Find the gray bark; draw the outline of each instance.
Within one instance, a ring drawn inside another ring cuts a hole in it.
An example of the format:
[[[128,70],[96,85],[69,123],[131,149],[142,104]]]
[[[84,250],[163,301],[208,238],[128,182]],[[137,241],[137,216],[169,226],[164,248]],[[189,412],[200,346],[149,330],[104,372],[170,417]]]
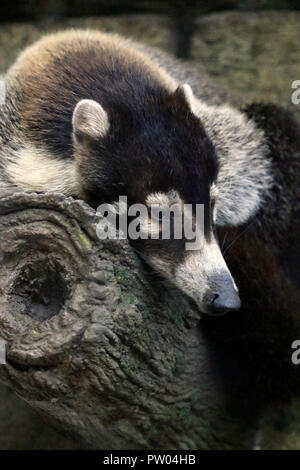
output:
[[[254,379],[264,374],[264,367],[255,363],[255,374],[247,362],[236,372],[240,344],[236,347],[238,331],[229,334],[228,327],[221,322],[221,335],[202,320],[199,325],[199,315],[186,298],[166,282],[162,282],[142,264],[125,240],[98,241],[95,229],[97,219],[93,210],[83,202],[54,195],[22,194],[0,199],[0,337],[7,341],[7,364],[0,367],[0,378],[31,406],[68,434],[81,439],[88,448],[141,449],[252,448],[255,444],[262,414],[261,409],[263,403]],[[260,352],[261,342],[243,338],[244,347],[250,344],[252,359],[256,346]],[[268,352],[260,359],[265,366],[274,357]],[[275,374],[272,384],[279,384],[283,377]],[[226,338],[219,354],[215,345]],[[290,325],[296,335],[299,322]],[[241,372],[246,366],[247,372],[243,381]],[[282,327],[278,326],[276,339],[282,332]],[[268,389],[263,390],[268,401]]]

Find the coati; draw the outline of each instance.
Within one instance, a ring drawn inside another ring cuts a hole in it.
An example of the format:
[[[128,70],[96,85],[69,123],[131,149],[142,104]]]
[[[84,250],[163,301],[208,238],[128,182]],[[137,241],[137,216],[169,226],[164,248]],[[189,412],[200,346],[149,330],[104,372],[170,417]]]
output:
[[[164,54],[141,46],[119,36],[93,31],[72,30],[47,36],[25,50],[6,74],[6,103],[1,107],[0,128],[0,195],[21,191],[54,191],[82,198],[95,207],[103,202],[115,201],[121,195],[126,195],[129,203],[170,205],[174,199],[195,208],[196,204],[205,204],[205,219],[202,250],[186,252],[184,238],[167,240],[140,240],[132,243],[147,263],[170,280],[195,301],[201,312],[217,315],[240,308],[240,301],[237,288],[224,259],[216,236],[216,227],[240,226],[253,220],[259,228],[264,217],[275,217],[283,211],[275,205],[286,198],[288,209],[296,195],[295,176],[299,166],[299,157],[288,150],[290,134],[299,142],[299,126],[289,117],[292,126],[281,125],[280,109],[259,105],[240,111],[225,104],[213,105],[206,97],[206,92],[181,65]],[[279,165],[289,166],[291,161],[295,167],[290,172]],[[192,84],[182,82],[182,77],[189,79],[190,75]]]

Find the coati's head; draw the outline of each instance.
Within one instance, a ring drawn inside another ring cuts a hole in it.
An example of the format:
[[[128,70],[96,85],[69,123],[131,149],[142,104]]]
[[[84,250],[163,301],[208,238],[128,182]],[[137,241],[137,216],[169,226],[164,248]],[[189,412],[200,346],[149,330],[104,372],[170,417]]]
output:
[[[102,103],[91,100],[83,100],[78,103],[73,114],[73,140],[77,168],[84,197],[94,206],[116,200],[122,195],[127,196],[129,206],[134,203],[144,204],[149,210],[141,221],[141,232],[151,224],[152,238],[141,238],[130,241],[147,263],[174,283],[196,302],[203,313],[220,314],[240,308],[240,302],[236,286],[226,264],[217,241],[215,227],[215,207],[216,192],[215,183],[218,173],[218,163],[214,146],[207,135],[201,122],[191,110],[192,91],[188,85],[181,85],[173,93],[160,89],[152,89],[136,99],[112,102],[104,96]],[[198,249],[187,250],[186,234],[182,228],[180,237],[175,236],[174,217],[170,221],[170,235],[164,240],[161,232],[163,221],[160,217],[154,219],[149,207],[155,205],[165,209],[175,204],[182,208],[183,217],[188,216],[197,235]],[[196,205],[204,206],[204,226],[198,231],[196,216]],[[157,233],[153,239],[153,231]]]

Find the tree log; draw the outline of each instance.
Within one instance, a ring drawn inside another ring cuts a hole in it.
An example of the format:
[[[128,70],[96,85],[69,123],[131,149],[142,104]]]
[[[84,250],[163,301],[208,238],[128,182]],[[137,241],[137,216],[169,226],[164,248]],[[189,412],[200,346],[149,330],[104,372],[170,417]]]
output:
[[[251,240],[245,238],[235,245],[235,253],[244,256],[247,269],[233,259],[232,266],[241,281],[242,290],[250,287],[252,300],[244,305],[242,311],[223,320],[200,319],[199,313],[192,303],[175,288],[163,281],[141,262],[126,240],[98,240],[95,225],[102,222],[85,202],[52,194],[18,194],[0,200],[0,335],[7,343],[7,364],[0,366],[0,379],[14,390],[25,401],[70,435],[80,438],[88,447],[100,449],[183,449],[250,448],[255,447],[262,417],[267,408],[292,399],[299,393],[299,372],[291,363],[291,341],[300,338],[300,321],[294,310],[296,288],[292,283],[282,290],[282,299],[275,302],[272,292],[285,282],[272,257],[267,267],[256,259],[251,268]],[[264,303],[265,318],[257,306],[263,295],[268,296]],[[275,264],[275,268],[266,280],[266,271]],[[264,281],[263,291],[257,284],[261,277]],[[292,295],[286,297],[287,288]]]

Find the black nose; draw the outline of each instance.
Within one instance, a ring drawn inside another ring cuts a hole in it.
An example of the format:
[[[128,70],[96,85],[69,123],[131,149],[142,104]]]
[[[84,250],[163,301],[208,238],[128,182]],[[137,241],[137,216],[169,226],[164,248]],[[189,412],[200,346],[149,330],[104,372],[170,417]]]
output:
[[[216,314],[224,314],[230,311],[240,310],[241,303],[240,299],[237,293],[233,294],[235,295],[220,295],[216,294],[215,299],[212,303],[211,307],[213,312]]]
[[[217,285],[207,297],[207,309],[209,314],[216,315],[222,315],[226,313],[231,311],[235,311],[239,309],[241,305],[241,301],[234,285],[231,279],[225,278],[227,279],[220,279]]]

